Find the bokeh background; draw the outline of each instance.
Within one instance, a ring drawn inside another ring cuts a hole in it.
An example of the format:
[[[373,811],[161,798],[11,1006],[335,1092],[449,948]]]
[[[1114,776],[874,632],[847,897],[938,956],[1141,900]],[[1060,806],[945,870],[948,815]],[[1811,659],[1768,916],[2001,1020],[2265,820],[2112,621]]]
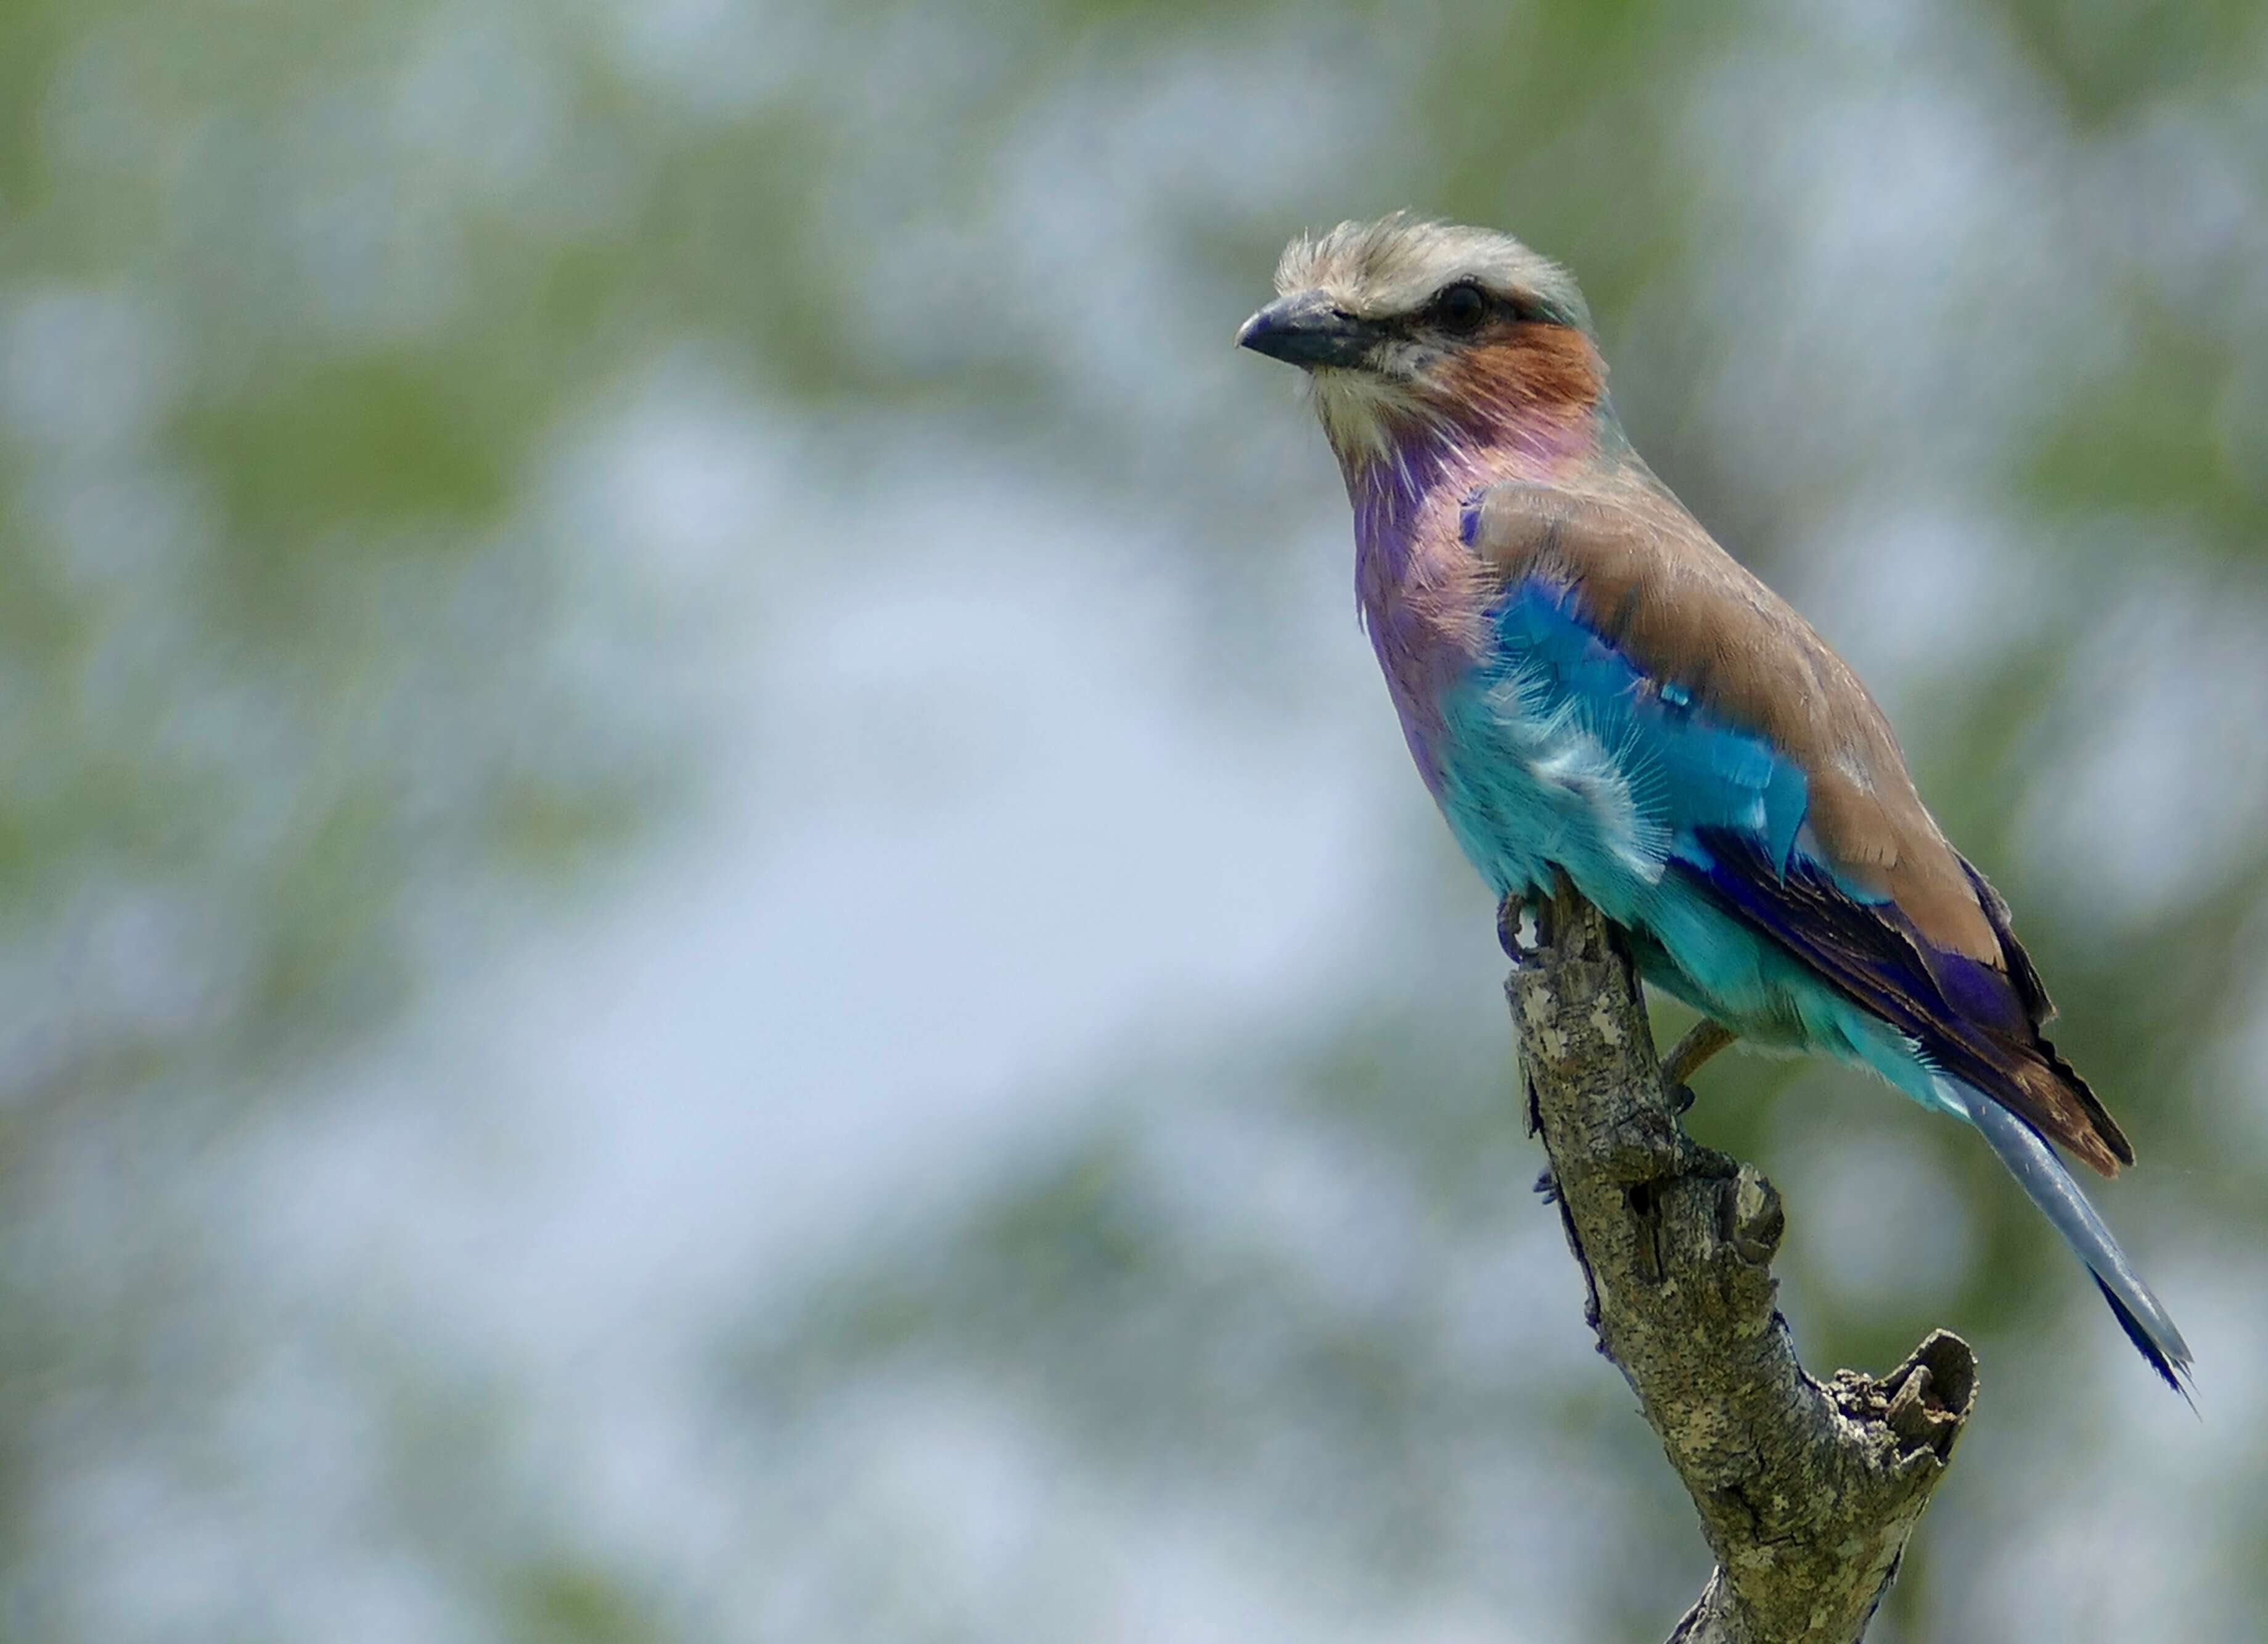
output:
[[[1984,1404],[1875,1638],[2255,1640],[2268,1599],[2268,12],[2249,0],[1204,4],[1037,0],[7,0],[0,45],[0,1634],[26,1640],[1182,1641],[1658,1639],[1705,1574],[1698,1533],[1623,1383],[1592,1352],[1556,1218],[1530,1196],[1488,904],[1413,778],[1352,612],[1344,500],[1289,373],[1227,346],[1291,232],[1402,205],[1511,227],[1582,274],[1639,447],[1734,549],[1783,586],[1878,687],[1949,830],[2007,890],[2067,1015],[2061,1040],[2128,1123],[2145,1161],[2104,1202],[2198,1349],[2199,1419],[2153,1383],[2063,1252],[1970,1138],[1840,1073],[1729,1057],[1705,1074],[1692,1127],[1770,1170],[1792,1209],[1782,1294],[1808,1362],[1885,1368],[1938,1323],[1980,1345]]]

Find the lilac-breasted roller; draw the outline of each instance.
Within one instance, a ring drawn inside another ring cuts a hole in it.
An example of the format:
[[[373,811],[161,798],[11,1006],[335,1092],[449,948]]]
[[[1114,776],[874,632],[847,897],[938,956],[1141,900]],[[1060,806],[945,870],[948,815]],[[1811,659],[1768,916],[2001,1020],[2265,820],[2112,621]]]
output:
[[[1358,601],[1414,758],[1462,850],[1502,898],[1549,895],[1560,874],[1624,932],[1643,977],[1701,1012],[1707,1024],[1668,1069],[1675,1080],[1732,1037],[1827,1056],[1871,1071],[1918,1102],[1973,1124],[2086,1264],[2130,1338],[2177,1390],[2191,1353],[2048,1140],[2110,1176],[2134,1156],[2117,1122],[2041,1031],[2053,1009],[1999,895],[1950,844],[1919,797],[1887,719],[1856,676],[1791,607],[1729,556],[1632,451],[1612,409],[1587,309],[1568,273],[1504,234],[1395,217],[1294,241],[1277,269],[1278,298],[1244,324],[1241,345],[1305,368],[1354,510]]]

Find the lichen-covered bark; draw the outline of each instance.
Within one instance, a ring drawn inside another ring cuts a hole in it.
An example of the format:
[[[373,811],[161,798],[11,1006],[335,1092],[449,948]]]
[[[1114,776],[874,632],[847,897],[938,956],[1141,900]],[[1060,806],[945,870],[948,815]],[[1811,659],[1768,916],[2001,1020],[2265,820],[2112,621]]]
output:
[[[1587,1314],[1604,1353],[1622,1370],[1695,1502],[1719,1567],[1699,1600],[1671,1635],[1672,1644],[1848,1644],[1861,1637],[1972,1408],[1976,1366],[1969,1346],[1949,1332],[1933,1332],[1905,1362],[1880,1381],[1847,1369],[1823,1384],[1803,1371],[1775,1301],[1769,1264],[1786,1227],[1778,1194],[1753,1168],[1697,1145],[1678,1126],[1673,1094],[1664,1087],[1634,971],[1618,936],[1597,912],[1565,888],[1554,900],[1505,910],[1506,946],[1516,962],[1508,985],[1528,1089],[1530,1124],[1545,1147],[1568,1240],[1587,1284]]]

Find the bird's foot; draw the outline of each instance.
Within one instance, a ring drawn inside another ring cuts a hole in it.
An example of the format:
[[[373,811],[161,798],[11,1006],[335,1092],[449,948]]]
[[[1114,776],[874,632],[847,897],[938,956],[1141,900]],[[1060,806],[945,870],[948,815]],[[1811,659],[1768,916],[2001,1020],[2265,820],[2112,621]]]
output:
[[[1555,1176],[1548,1165],[1537,1176],[1533,1185],[1533,1191],[1547,1204],[1559,1203],[1559,1193]]]
[[[1534,958],[1548,940],[1549,899],[1543,898],[1529,899],[1516,892],[1505,896],[1498,910],[1497,932],[1502,950],[1516,966]]]

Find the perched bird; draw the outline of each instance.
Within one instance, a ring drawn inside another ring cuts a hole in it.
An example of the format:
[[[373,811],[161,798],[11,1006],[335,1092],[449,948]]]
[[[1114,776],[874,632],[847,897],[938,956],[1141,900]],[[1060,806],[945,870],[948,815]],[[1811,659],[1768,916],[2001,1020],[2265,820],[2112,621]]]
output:
[[[1642,975],[1705,1016],[1666,1067],[1676,1082],[1732,1038],[1819,1054],[1871,1071],[1920,1104],[1973,1124],[2086,1264],[2129,1338],[2178,1391],[2190,1350],[2047,1140],[2110,1176],[2134,1156],[2120,1126],[2041,1031],[2053,1009],[1999,895],[1951,845],[1919,797],[1886,718],[1856,676],[1793,608],[1727,553],[1632,450],[1614,412],[1587,306],[1565,270],[1501,233],[1397,216],[1293,241],[1276,270],[1278,298],[1244,323],[1240,345],[1304,368],[1354,509],[1357,597],[1413,756],[1462,850],[1502,898],[1550,895],[1560,874],[1624,932]]]

